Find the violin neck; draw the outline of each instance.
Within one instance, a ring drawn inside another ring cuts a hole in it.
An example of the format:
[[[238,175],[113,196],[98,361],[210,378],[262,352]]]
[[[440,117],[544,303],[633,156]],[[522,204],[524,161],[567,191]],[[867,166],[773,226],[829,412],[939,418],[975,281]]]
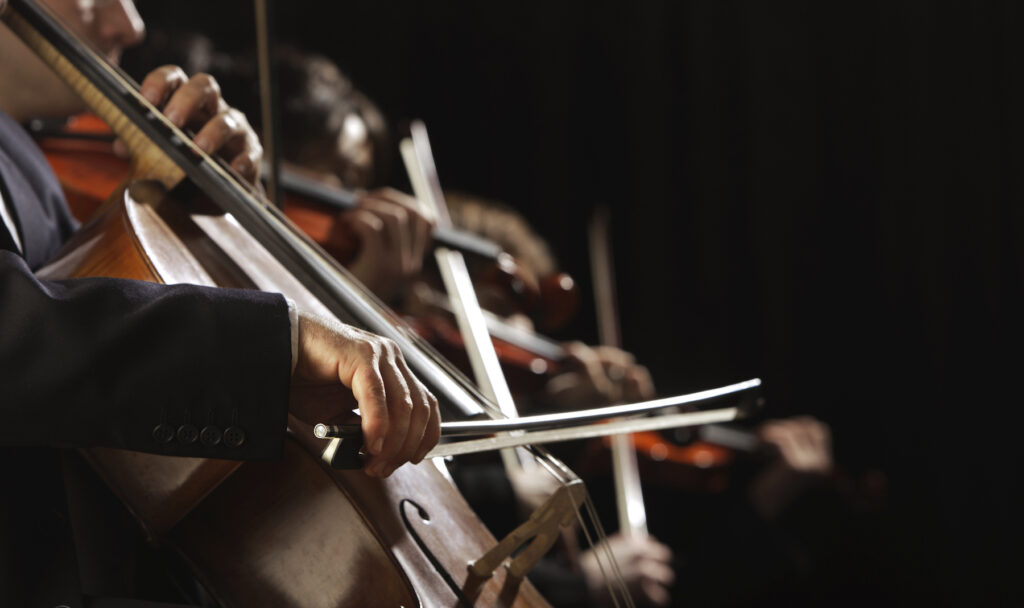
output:
[[[354,209],[359,204],[360,195],[355,191],[323,183],[282,166],[279,176],[279,185],[283,190],[324,204],[340,211],[348,211]],[[448,226],[437,226],[432,235],[435,243],[495,263],[503,252],[502,248],[495,243],[469,232]]]

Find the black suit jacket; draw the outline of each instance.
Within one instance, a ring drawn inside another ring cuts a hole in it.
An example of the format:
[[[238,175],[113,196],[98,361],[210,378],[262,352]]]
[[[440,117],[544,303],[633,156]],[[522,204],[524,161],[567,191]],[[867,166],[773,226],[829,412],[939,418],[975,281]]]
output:
[[[15,252],[9,235],[0,221],[0,473],[6,485],[0,496],[0,606],[75,604],[81,600],[66,597],[67,583],[78,575],[70,542],[57,448],[101,446],[175,455],[239,459],[270,459],[280,457],[285,429],[290,375],[290,329],[286,302],[280,295],[184,285],[166,286],[135,281],[104,279],[41,281],[31,271],[47,262],[75,227],[59,187],[43,156],[22,128],[0,112],[0,188],[17,224],[25,254]],[[194,440],[176,431],[185,424],[233,432]]]

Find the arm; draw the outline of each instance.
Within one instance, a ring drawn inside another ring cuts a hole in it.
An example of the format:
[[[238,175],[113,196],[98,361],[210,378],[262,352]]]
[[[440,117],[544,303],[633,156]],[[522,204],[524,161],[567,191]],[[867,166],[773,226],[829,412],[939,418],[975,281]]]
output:
[[[282,296],[248,291],[162,285],[113,279],[39,281],[18,256],[4,251],[0,255],[0,319],[4,319],[0,342],[0,386],[4,386],[0,409],[6,422],[0,429],[0,442],[9,445],[42,445],[72,447],[105,446],[168,454],[230,458],[274,458],[280,453],[288,401],[291,341],[287,307]],[[196,427],[239,428],[246,434],[240,446],[174,437],[169,440],[155,428],[163,424],[177,430],[188,423]]]

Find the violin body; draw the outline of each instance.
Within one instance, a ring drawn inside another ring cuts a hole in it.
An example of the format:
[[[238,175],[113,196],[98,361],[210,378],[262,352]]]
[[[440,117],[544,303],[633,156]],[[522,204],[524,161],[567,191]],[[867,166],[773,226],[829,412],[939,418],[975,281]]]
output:
[[[152,540],[170,545],[183,557],[209,592],[225,607],[262,605],[306,607],[377,606],[547,606],[528,580],[512,580],[502,569],[483,581],[471,576],[466,563],[482,555],[496,542],[451,483],[429,462],[402,467],[386,480],[369,477],[359,471],[335,471],[319,460],[324,445],[303,422],[291,417],[282,462],[239,462],[170,457],[106,449],[87,449],[86,457],[134,515]],[[118,193],[67,245],[53,262],[39,272],[48,279],[99,276],[277,290],[286,294],[304,308],[327,313],[320,304],[227,214],[209,213],[201,201],[185,203],[171,199],[158,183],[137,181]]]

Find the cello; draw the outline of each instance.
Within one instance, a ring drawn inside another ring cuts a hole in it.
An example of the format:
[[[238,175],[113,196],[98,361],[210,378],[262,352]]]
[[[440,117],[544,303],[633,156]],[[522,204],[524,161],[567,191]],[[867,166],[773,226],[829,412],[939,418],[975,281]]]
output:
[[[249,605],[466,605],[465,556],[478,555],[494,543],[443,478],[429,466],[401,471],[385,485],[358,473],[335,473],[320,466],[312,433],[293,418],[283,462],[260,464],[173,458],[98,449],[85,454],[150,534],[181,553],[213,596],[226,606]],[[115,194],[100,215],[70,242],[59,257],[39,274],[47,277],[106,276],[253,287],[278,277],[295,300],[326,313],[331,290],[348,297],[358,314],[383,319],[372,303],[337,278],[308,283],[322,295],[314,299],[294,277],[302,263],[294,253],[288,261],[297,271],[281,272],[282,264],[246,271],[223,250],[230,242],[250,260],[268,247],[257,244],[238,224],[248,222],[262,232],[271,249],[316,250],[286,230],[282,219],[264,213],[259,201],[209,157],[204,157],[137,95],[130,83],[56,25],[51,16],[27,0],[6,6],[2,19],[97,109],[134,152],[136,180]],[[479,583],[472,596],[479,602],[518,605],[545,605],[526,580],[512,581],[501,571]],[[187,171],[221,202],[232,200],[239,205],[231,216],[202,212],[167,195]],[[450,376],[440,372],[435,379],[450,408],[472,414],[482,411],[481,401]],[[304,276],[334,272],[322,264],[306,266]],[[417,366],[442,370],[421,353]],[[446,581],[438,572],[451,570],[459,580]],[[219,243],[207,238],[205,230],[218,234]]]

